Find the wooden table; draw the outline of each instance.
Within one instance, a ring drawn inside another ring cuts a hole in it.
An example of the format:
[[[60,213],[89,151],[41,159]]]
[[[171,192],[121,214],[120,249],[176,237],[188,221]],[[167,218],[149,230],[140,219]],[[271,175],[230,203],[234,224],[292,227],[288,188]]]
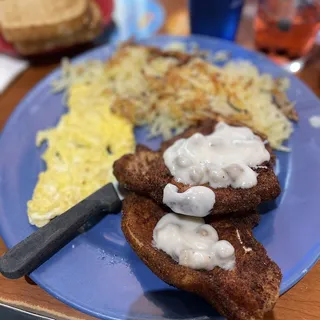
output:
[[[267,315],[266,319],[287,320],[313,320],[320,319],[320,263],[318,263],[296,286],[280,298],[273,312]],[[50,313],[58,313],[53,318],[60,319],[70,318],[83,319],[93,319],[59,302],[35,285],[29,284],[23,279],[14,281],[10,281],[0,276],[0,289],[2,293],[11,300],[23,300],[26,304],[38,306],[42,310],[38,312],[44,313],[44,308]],[[17,104],[23,97],[34,85],[57,65],[55,62],[50,64],[33,66],[26,71],[4,94],[0,95],[0,128],[2,128],[10,114]],[[162,28],[162,32],[167,32],[178,34],[188,34],[187,19],[187,0],[163,0],[162,2],[166,9],[167,13],[167,20],[166,25]],[[318,50],[315,50],[315,56],[298,76],[320,97],[320,62]],[[252,13],[254,2],[249,1],[246,6],[238,35],[237,41],[248,48],[253,48]],[[5,246],[0,239],[0,254],[5,251]]]

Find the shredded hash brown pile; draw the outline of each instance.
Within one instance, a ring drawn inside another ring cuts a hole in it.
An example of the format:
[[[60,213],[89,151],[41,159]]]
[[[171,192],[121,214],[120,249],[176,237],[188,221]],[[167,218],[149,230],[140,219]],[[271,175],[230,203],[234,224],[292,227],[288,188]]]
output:
[[[268,74],[260,74],[257,68],[248,61],[229,61],[221,67],[211,64],[198,56],[176,51],[167,51],[130,43],[121,46],[108,62],[93,61],[73,66],[67,60],[63,64],[63,73],[61,78],[54,83],[54,89],[58,91],[65,89],[75,83],[90,83],[94,81],[101,91],[110,97],[110,104],[113,112],[127,118],[136,126],[150,125],[150,137],[162,135],[164,139],[168,139],[200,120],[214,118],[217,113],[235,121],[239,121],[266,135],[272,147],[281,150],[288,150],[283,144],[293,131],[291,120],[298,120],[293,104],[287,99],[286,92],[290,84],[288,79],[274,79]]]

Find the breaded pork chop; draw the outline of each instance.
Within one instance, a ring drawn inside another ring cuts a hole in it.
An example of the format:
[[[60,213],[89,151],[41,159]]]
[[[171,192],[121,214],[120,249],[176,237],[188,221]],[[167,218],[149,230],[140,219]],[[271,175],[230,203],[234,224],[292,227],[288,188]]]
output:
[[[259,216],[256,211],[235,217],[229,216],[223,217],[211,216],[205,220],[217,230],[220,239],[228,240],[235,249],[236,263],[235,268],[229,271],[216,267],[210,271],[195,270],[178,264],[168,255],[152,246],[153,231],[160,218],[164,215],[165,211],[150,199],[131,193],[124,201],[123,206],[122,229],[127,240],[136,253],[149,268],[160,278],[169,284],[181,289],[198,294],[210,303],[217,311],[230,320],[256,320],[263,319],[264,313],[272,309],[279,295],[279,288],[282,275],[279,268],[268,256],[263,246],[254,239],[251,229],[259,222]]]
[[[168,183],[175,184],[178,188],[179,192],[184,192],[191,186],[176,182],[163,160],[163,152],[178,139],[183,138],[187,138],[197,132],[207,135],[213,132],[215,127],[218,122],[214,120],[209,120],[199,124],[199,126],[190,128],[183,133],[163,143],[160,151],[155,152],[142,145],[138,145],[134,154],[125,155],[114,163],[114,174],[118,181],[122,185],[127,189],[136,193],[150,197],[160,205],[163,205],[163,190]],[[254,169],[258,174],[256,186],[247,189],[227,187],[228,188],[212,188],[207,184],[203,185],[212,189],[215,194],[215,200],[214,209],[210,211],[213,214],[224,214],[251,210],[256,208],[261,202],[274,199],[280,194],[281,190],[278,180],[273,170],[273,166],[275,158],[273,154],[270,146],[266,144],[267,149],[271,155],[270,161],[263,163],[259,167]]]

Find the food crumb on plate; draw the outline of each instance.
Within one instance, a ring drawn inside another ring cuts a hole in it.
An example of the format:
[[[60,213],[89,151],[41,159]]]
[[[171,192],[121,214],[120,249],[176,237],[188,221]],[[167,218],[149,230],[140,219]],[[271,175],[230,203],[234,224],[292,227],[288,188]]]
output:
[[[310,116],[309,121],[310,125],[315,128],[320,128],[320,115],[315,115],[311,117]]]

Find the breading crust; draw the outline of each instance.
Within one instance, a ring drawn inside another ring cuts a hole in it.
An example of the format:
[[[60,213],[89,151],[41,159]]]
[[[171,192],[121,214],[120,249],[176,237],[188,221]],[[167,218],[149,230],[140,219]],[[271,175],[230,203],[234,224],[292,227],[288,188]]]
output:
[[[164,252],[156,249],[152,245],[154,226],[166,212],[151,200],[131,193],[124,201],[123,208],[122,229],[127,240],[134,250],[146,265],[160,278],[169,284],[181,289],[198,294],[210,303],[217,311],[230,320],[238,320],[263,319],[264,313],[272,309],[279,295],[279,289],[281,278],[281,273],[279,268],[267,255],[266,251],[261,244],[254,239],[251,230],[259,221],[259,214],[255,211],[236,217],[217,217],[211,216],[207,222],[214,226],[220,238],[228,241],[235,247],[236,266],[233,270],[229,271],[216,267],[211,271],[199,271],[179,265]]]
[[[185,191],[191,186],[176,182],[170,173],[164,162],[162,155],[165,149],[174,143],[177,139],[186,138],[197,132],[207,135],[213,131],[217,123],[215,120],[210,120],[202,122],[197,126],[189,129],[168,141],[164,142],[159,152],[154,152],[144,146],[138,145],[135,154],[131,154],[125,155],[114,163],[114,174],[118,181],[127,189],[142,195],[149,196],[161,206],[163,202],[163,189],[169,183],[176,185],[181,193]],[[267,143],[266,146],[271,155],[271,160],[260,165],[265,167],[253,169],[258,173],[258,181],[257,185],[249,189],[235,188],[229,187],[225,188],[211,189],[215,192],[216,200],[212,214],[225,214],[250,210],[255,209],[261,202],[274,199],[280,194],[281,190],[278,180],[273,170],[273,166],[275,158],[270,147]],[[209,187],[207,183],[205,186]]]

